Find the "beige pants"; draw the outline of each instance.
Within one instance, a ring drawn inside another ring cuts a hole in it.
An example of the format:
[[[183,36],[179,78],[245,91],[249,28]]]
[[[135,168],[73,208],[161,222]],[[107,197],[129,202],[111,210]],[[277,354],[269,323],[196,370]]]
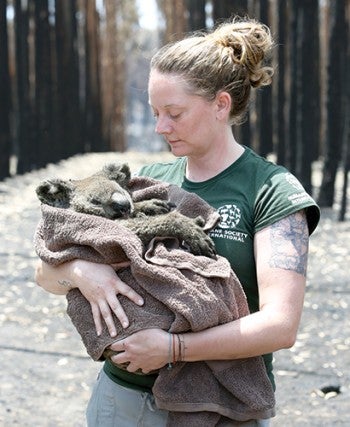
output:
[[[88,427],[166,427],[168,415],[167,411],[159,410],[155,405],[154,398],[152,394],[123,387],[111,381],[102,369],[93,390],[91,398],[88,405],[86,414]],[[269,427],[269,420],[254,420],[242,423],[230,423],[221,427]]]

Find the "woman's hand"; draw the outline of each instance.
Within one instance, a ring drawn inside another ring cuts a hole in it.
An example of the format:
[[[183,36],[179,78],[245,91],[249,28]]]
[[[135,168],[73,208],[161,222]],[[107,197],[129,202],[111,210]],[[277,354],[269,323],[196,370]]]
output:
[[[72,267],[76,283],[81,292],[90,303],[96,329],[98,335],[102,334],[102,318],[105,322],[109,332],[112,337],[116,336],[116,328],[113,320],[112,311],[119,320],[125,329],[129,324],[129,321],[117,297],[118,294],[124,295],[138,305],[142,305],[144,302],[141,296],[119,278],[115,271],[116,268],[122,268],[129,264],[116,264],[112,266],[104,264],[99,264],[81,260],[75,260]]]
[[[110,347],[111,349],[120,353],[112,357],[112,361],[118,364],[129,362],[127,369],[130,372],[134,372],[140,369],[146,374],[154,370],[160,369],[169,362],[169,333],[160,329],[146,329],[135,333],[126,338],[113,343]]]
[[[39,259],[36,269],[35,279],[40,286],[47,291],[55,294],[64,295],[71,289],[78,288],[89,302],[92,310],[96,331],[99,336],[102,332],[102,320],[103,318],[111,336],[116,336],[116,330],[112,315],[112,311],[117,316],[123,327],[127,327],[129,323],[128,319],[117,297],[118,294],[122,294],[138,305],[142,305],[143,301],[140,295],[117,277],[115,269],[125,267],[129,263],[117,264],[112,266],[90,262],[82,260],[74,260],[55,267],[45,263]]]

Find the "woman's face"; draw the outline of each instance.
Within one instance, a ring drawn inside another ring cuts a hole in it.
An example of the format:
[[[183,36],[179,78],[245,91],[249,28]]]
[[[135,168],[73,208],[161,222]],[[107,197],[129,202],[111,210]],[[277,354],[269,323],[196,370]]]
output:
[[[171,148],[172,153],[176,156],[199,156],[207,154],[211,150],[215,150],[215,140],[218,130],[218,124],[216,118],[217,107],[215,101],[210,102],[200,96],[190,94],[186,89],[186,85],[182,77],[178,75],[167,74],[163,74],[153,69],[150,74],[149,85],[149,102],[153,111],[156,121],[155,131],[159,134],[163,136]]]

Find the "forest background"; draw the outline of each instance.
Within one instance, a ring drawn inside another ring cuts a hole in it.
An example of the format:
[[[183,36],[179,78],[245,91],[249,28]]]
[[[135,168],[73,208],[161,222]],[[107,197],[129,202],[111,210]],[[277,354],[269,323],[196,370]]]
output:
[[[164,142],[153,133],[153,120],[147,101],[147,78],[151,54],[163,43],[180,38],[189,31],[208,29],[235,15],[257,18],[271,27],[277,45],[271,57],[277,71],[272,85],[255,92],[246,122],[233,130],[241,144],[252,147],[263,156],[272,155],[277,162],[286,166],[300,179],[307,191],[313,193],[321,207],[333,207],[336,198],[335,183],[340,170],[343,190],[338,201],[339,219],[344,220],[346,215],[348,173],[350,165],[350,128],[349,123],[350,75],[350,2],[346,0],[176,0],[7,0],[0,0],[0,179],[30,171],[79,153],[135,150],[152,152],[167,150]],[[312,179],[315,162],[322,162],[322,183],[316,190]]]
[[[149,60],[156,48],[167,40],[178,38],[191,29],[208,28],[235,14],[252,16],[270,24],[276,43],[272,59],[277,68],[273,85],[256,92],[245,124],[233,129],[239,141],[289,167],[313,193],[322,207],[321,221],[310,241],[310,257],[303,317],[296,345],[275,355],[277,414],[272,425],[287,427],[350,426],[350,338],[349,305],[350,222],[336,219],[349,219],[349,208],[346,216],[346,193],[349,164],[349,50],[350,0],[195,1],[115,0],[0,0],[0,261],[0,425],[28,427],[83,427],[86,406],[99,366],[88,357],[77,333],[67,318],[65,299],[45,292],[34,283],[33,274],[37,259],[33,246],[33,237],[40,215],[39,204],[34,189],[41,180],[51,176],[66,178],[86,176],[111,161],[128,161],[135,172],[144,162],[165,161],[170,157],[166,145],[154,135],[154,121],[148,106],[146,93]]]

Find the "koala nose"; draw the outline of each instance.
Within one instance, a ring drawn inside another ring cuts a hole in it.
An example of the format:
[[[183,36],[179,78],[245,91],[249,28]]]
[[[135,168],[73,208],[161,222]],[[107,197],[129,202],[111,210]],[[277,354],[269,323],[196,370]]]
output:
[[[108,204],[108,209],[111,213],[112,220],[113,219],[126,217],[130,215],[133,209],[133,204],[130,195],[126,192],[117,191],[113,194]]]
[[[125,200],[121,201],[114,201],[110,204],[110,208],[111,208],[114,214],[114,218],[126,217],[126,216],[130,215],[131,211],[131,205],[129,201],[128,200]]]

